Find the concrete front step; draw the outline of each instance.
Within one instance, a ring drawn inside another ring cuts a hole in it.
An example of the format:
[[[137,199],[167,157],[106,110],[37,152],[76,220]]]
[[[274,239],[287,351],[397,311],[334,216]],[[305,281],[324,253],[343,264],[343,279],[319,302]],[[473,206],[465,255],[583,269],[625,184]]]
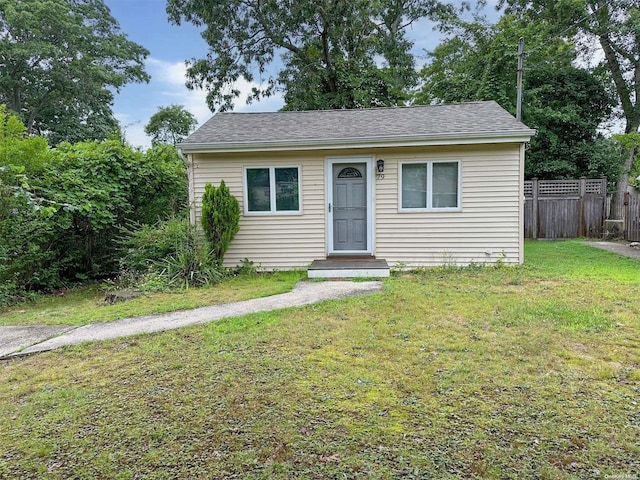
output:
[[[385,278],[390,276],[390,268],[385,259],[374,259],[370,257],[360,259],[356,258],[343,258],[337,257],[320,260],[314,260],[308,270],[308,278]]]

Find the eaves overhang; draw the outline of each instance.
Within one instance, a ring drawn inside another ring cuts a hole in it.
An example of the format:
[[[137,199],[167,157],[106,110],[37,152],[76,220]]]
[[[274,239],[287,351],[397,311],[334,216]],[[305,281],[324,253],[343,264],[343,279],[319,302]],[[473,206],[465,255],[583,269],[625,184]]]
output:
[[[536,130],[528,129],[521,129],[514,131],[510,131],[475,133],[453,133],[433,135],[380,137],[375,138],[301,139],[293,140],[228,142],[206,143],[181,143],[177,145],[178,149],[184,153],[215,153],[285,151],[302,151],[348,149],[435,146],[484,144],[499,143],[524,143],[529,141],[532,136],[536,134]]]

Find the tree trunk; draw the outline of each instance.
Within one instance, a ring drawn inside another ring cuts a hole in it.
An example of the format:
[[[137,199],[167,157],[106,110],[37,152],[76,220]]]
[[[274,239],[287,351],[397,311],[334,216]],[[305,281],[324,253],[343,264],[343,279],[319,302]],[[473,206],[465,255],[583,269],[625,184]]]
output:
[[[623,209],[619,207],[618,202],[623,202],[624,194],[627,191],[629,183],[629,174],[633,164],[636,152],[636,147],[632,147],[623,151],[624,161],[621,172],[618,178],[616,193],[611,200],[611,210],[612,214],[609,219],[616,220],[623,220],[622,216]],[[627,133],[638,131],[639,126],[637,121],[635,125],[632,123],[627,123],[627,127],[624,132]]]
[[[26,123],[27,132],[29,135],[33,135],[39,133],[34,130],[34,126],[36,117],[36,113],[37,114],[35,109],[33,109],[30,113]]]
[[[615,43],[612,39],[610,30],[611,14],[608,5],[604,2],[596,2],[592,13],[596,14],[599,26],[599,31],[593,32],[597,35],[604,54],[605,59],[615,87],[616,93],[624,114],[626,122],[625,133],[637,132],[640,125],[640,116],[637,110],[639,98],[632,98],[632,92],[625,80],[622,62],[625,58],[620,59],[616,52]],[[612,199],[611,210],[612,214],[611,219],[620,220],[623,209],[614,207],[614,203],[620,202],[628,188],[629,180],[629,172],[632,167],[635,154],[635,148],[630,148],[623,153],[624,159],[621,172],[618,178],[616,194]],[[631,63],[634,68],[634,91],[637,92],[639,87],[638,82],[640,75],[640,69],[636,59],[626,57]]]

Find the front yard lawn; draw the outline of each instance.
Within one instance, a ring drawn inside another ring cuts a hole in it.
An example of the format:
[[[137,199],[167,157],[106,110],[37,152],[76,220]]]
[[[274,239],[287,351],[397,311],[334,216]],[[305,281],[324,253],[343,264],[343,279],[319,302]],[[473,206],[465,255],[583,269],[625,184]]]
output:
[[[249,316],[173,331],[68,348],[0,363],[0,478],[61,478],[368,479],[507,479],[580,479],[635,478],[640,468],[640,262],[573,242],[527,242],[527,264],[522,267],[446,269],[399,275],[386,281],[384,293]]]

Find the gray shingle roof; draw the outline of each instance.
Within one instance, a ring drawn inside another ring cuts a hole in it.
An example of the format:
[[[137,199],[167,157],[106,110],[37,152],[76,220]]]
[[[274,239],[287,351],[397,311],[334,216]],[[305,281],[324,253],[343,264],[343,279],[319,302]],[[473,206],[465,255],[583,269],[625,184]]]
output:
[[[406,138],[424,138],[448,137],[512,135],[529,136],[534,132],[517,120],[494,101],[456,104],[347,110],[335,110],[256,113],[217,113],[179,145],[187,149],[207,145],[219,147],[244,144],[325,144],[334,140],[339,143],[376,141],[380,139],[399,140]]]

